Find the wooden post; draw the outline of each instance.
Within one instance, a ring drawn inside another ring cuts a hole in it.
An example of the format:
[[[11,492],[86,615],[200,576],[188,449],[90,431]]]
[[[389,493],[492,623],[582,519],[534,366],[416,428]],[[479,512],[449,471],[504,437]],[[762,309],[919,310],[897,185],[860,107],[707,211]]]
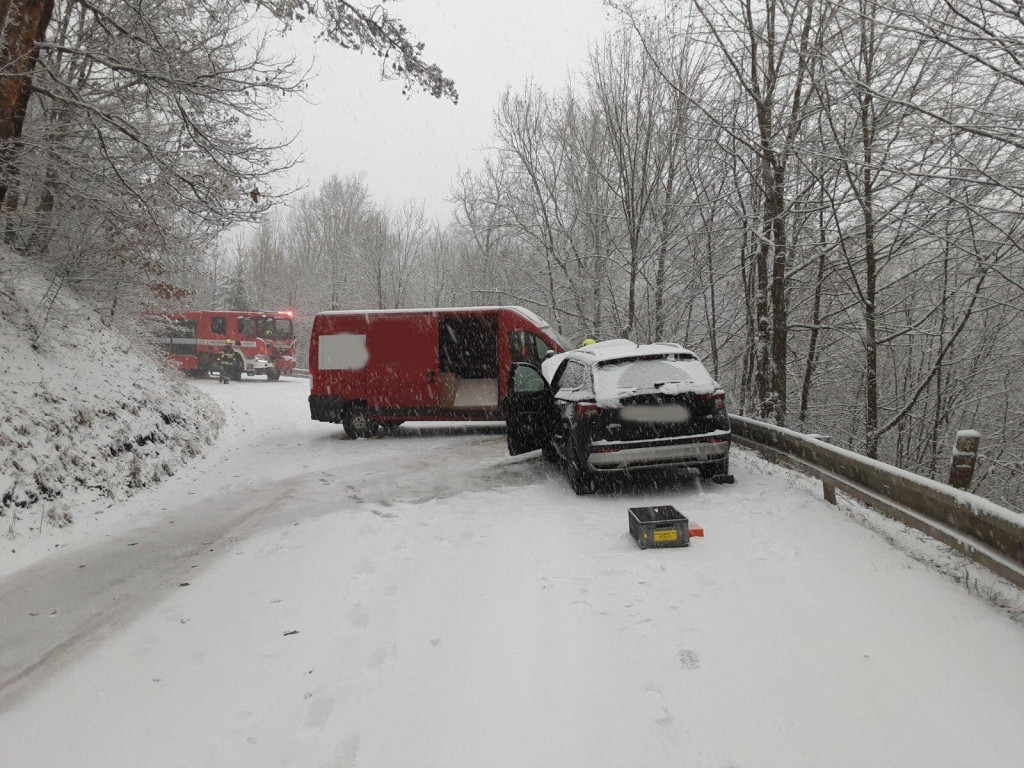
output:
[[[951,459],[948,484],[955,488],[967,490],[971,483],[977,460],[977,455],[980,444],[980,434],[974,430],[960,430],[957,434],[955,445]]]

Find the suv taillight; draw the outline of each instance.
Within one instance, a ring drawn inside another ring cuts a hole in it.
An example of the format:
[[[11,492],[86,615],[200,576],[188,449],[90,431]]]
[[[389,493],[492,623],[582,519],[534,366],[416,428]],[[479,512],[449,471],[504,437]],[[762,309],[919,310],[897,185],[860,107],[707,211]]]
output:
[[[705,402],[713,403],[713,410],[715,414],[726,413],[725,392],[718,392],[716,393],[701,395],[700,399]]]
[[[576,416],[582,420],[589,420],[595,418],[600,412],[600,407],[594,403],[581,402],[576,404]]]

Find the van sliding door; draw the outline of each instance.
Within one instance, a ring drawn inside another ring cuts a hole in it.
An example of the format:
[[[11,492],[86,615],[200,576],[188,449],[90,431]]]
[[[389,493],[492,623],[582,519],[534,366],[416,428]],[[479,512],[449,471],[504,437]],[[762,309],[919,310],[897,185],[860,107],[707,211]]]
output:
[[[438,321],[435,315],[410,314],[403,316],[371,316],[368,332],[367,399],[370,408],[383,409],[404,409],[433,408],[437,406],[439,389],[438,378]]]

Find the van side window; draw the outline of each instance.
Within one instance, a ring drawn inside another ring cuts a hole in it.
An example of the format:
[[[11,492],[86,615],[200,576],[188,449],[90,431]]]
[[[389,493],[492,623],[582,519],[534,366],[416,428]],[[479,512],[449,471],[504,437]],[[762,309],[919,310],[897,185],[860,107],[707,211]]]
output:
[[[226,318],[222,317],[215,317],[211,319],[211,329],[212,333],[222,335],[226,334]]]
[[[534,336],[539,360],[544,360],[548,352],[552,351],[552,349],[542,338]]]
[[[518,362],[526,362],[538,367],[544,359],[546,354],[551,348],[544,340],[527,331],[518,330],[509,332],[509,344],[513,363]]]
[[[256,334],[256,323],[255,318],[247,317],[241,317],[238,321],[238,329],[239,336],[246,337],[254,337]]]

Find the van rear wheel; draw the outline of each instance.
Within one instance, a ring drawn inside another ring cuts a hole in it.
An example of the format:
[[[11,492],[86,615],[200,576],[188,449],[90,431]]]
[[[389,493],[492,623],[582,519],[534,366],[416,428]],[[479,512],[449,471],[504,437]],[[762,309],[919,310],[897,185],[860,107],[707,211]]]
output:
[[[379,423],[371,420],[364,409],[359,407],[348,408],[342,418],[342,423],[346,433],[351,439],[362,438],[368,438],[374,435],[379,427]]]

